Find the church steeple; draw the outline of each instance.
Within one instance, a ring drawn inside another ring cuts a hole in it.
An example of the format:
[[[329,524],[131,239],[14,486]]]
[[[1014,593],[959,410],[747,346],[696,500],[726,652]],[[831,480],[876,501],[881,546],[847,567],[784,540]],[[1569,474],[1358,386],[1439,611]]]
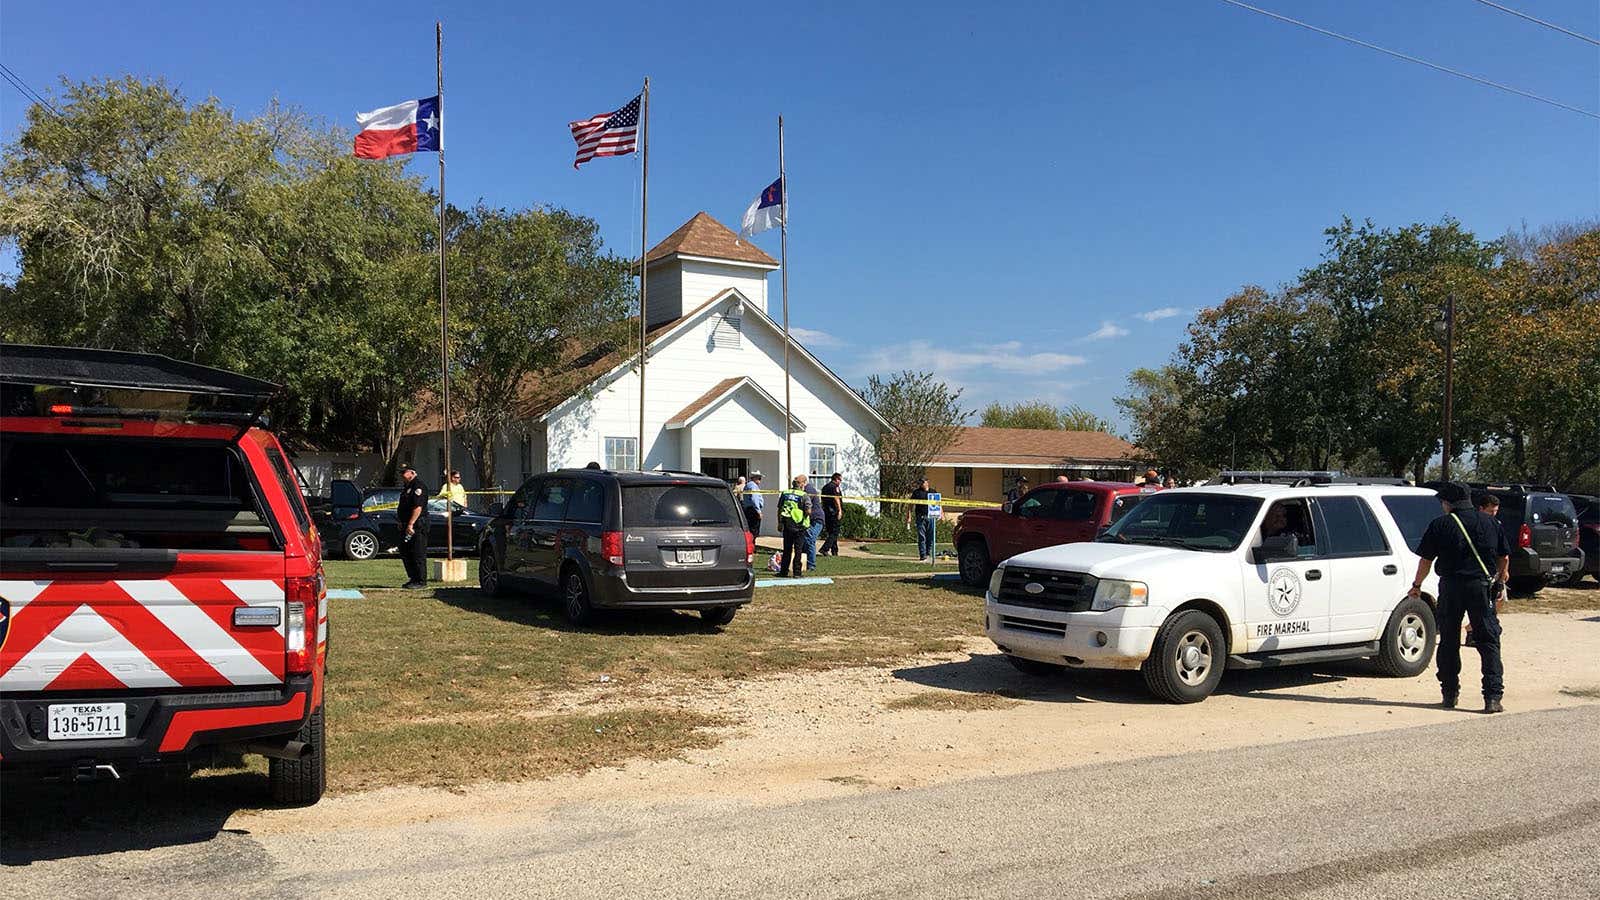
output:
[[[646,257],[649,268],[648,325],[652,326],[679,318],[729,287],[737,288],[748,300],[765,312],[767,308],[766,275],[779,268],[778,262],[702,210],[649,251]]]

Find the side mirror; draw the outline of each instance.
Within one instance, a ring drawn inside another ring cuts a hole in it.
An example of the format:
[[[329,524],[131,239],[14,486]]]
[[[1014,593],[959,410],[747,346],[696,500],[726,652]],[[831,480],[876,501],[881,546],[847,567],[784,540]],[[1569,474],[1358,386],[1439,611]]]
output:
[[[1012,501],[1005,501],[1002,505],[1002,512],[1009,514],[1014,513]]]
[[[1258,564],[1264,564],[1279,561],[1294,560],[1298,558],[1298,538],[1292,534],[1285,534],[1264,538],[1260,545],[1253,549],[1254,562]]]
[[[496,501],[490,504],[488,512],[491,517],[498,517],[503,515],[505,511],[504,503]]]

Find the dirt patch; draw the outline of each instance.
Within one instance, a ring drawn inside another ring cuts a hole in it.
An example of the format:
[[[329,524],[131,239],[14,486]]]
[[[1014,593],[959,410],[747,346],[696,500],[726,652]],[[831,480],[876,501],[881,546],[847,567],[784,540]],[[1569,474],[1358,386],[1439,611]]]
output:
[[[892,699],[884,704],[884,708],[892,711],[913,710],[946,711],[972,711],[1006,709],[1019,705],[1021,701],[995,693],[964,693],[940,691],[930,691]]]

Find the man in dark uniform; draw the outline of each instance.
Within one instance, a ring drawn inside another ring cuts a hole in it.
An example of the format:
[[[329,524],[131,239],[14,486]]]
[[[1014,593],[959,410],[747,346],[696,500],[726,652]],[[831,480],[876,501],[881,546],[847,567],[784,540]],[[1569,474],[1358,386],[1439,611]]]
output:
[[[1440,584],[1436,615],[1440,641],[1437,654],[1438,674],[1445,708],[1455,708],[1460,690],[1460,638],[1462,617],[1468,617],[1481,660],[1484,713],[1502,712],[1503,672],[1500,648],[1501,629],[1493,602],[1502,591],[1509,573],[1509,545],[1497,521],[1473,508],[1467,487],[1447,481],[1437,491],[1445,513],[1429,524],[1417,548],[1421,559],[1408,597],[1420,597],[1421,584],[1436,563]]]
[[[403,483],[396,511],[402,559],[408,579],[403,589],[421,589],[427,586],[427,555],[429,519],[427,515],[427,499],[432,494],[409,463],[402,467],[401,475]]]

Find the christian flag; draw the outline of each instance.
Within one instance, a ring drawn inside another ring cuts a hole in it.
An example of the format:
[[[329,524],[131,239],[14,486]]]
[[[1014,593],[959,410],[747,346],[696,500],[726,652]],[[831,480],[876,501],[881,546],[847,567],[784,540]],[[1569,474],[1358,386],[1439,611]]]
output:
[[[740,234],[747,238],[783,224],[786,207],[783,182],[782,177],[767,187],[750,206],[744,214]]]
[[[358,113],[356,117],[361,130],[354,140],[354,155],[359,158],[376,159],[416,152],[439,150],[441,125],[439,97],[435,96],[406,102],[364,113]]]

